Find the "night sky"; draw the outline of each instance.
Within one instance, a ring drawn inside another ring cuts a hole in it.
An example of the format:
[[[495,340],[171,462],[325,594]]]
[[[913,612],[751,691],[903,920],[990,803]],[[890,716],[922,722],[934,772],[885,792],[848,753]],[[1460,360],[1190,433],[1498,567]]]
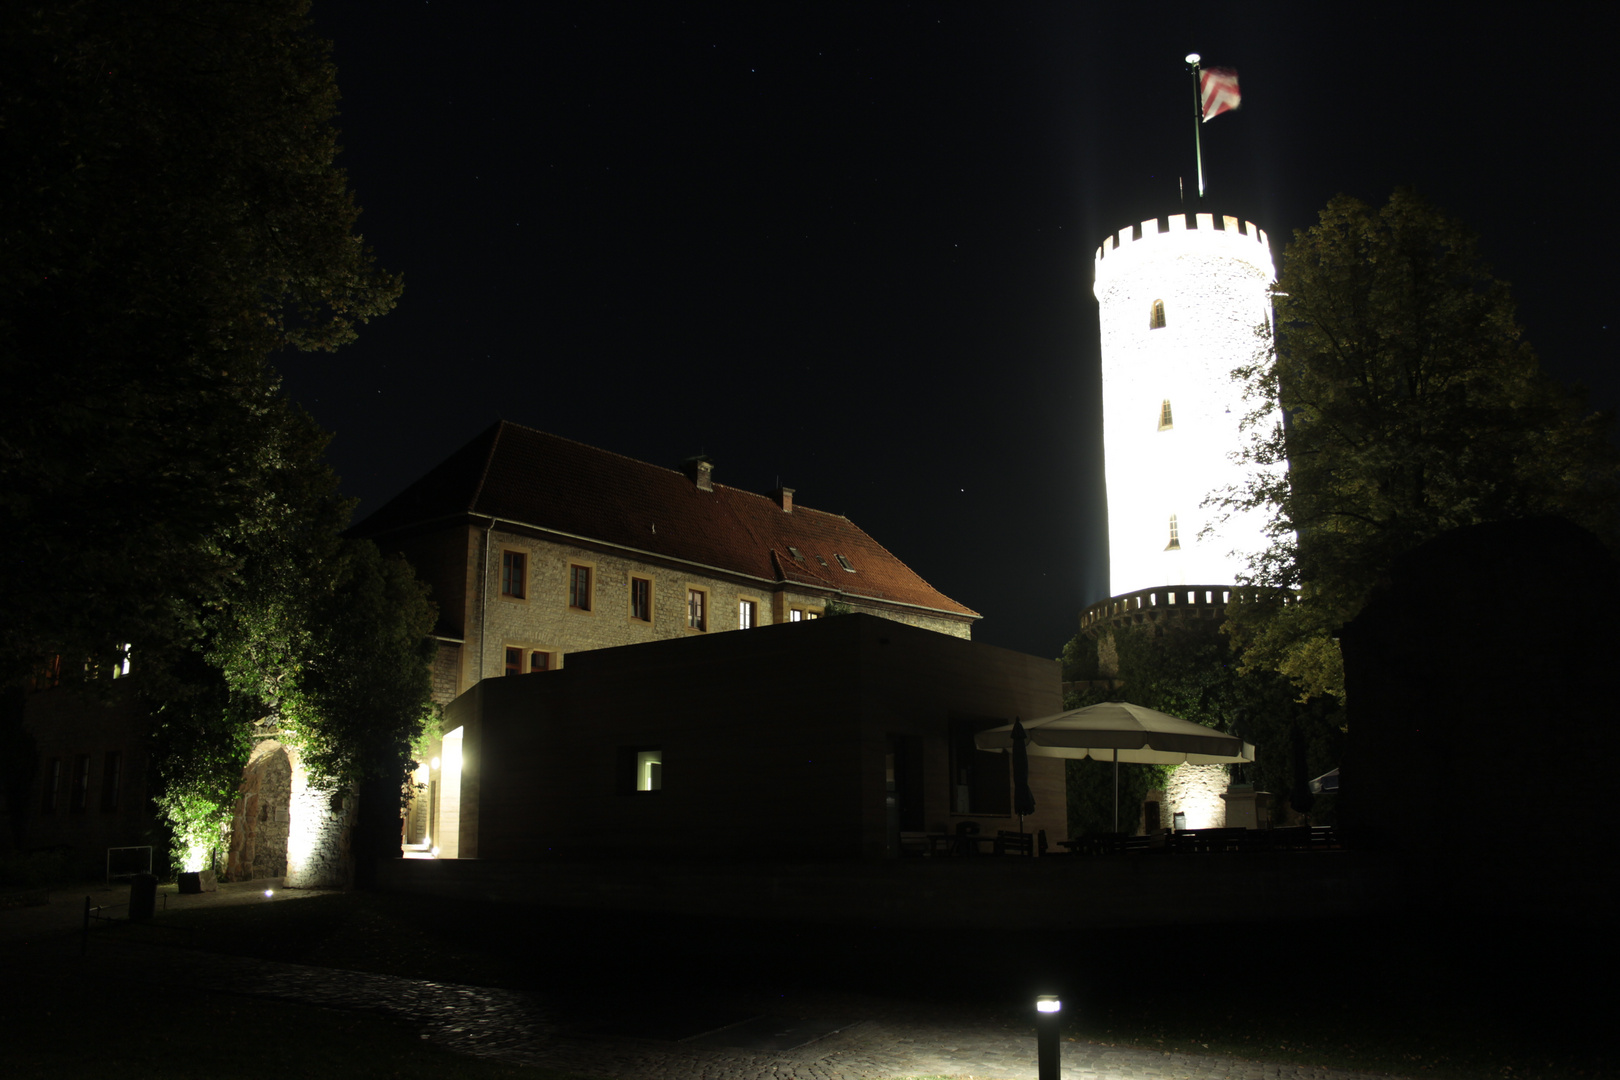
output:
[[[335,42],[346,166],[379,262],[407,279],[400,306],[340,353],[281,357],[287,391],[336,435],[329,457],[364,515],[499,418],[663,465],[707,452],[719,482],[763,493],[785,483],[805,506],[846,514],[945,593],[983,613],[975,639],[1051,657],[1075,631],[1079,609],[1108,594],[1093,253],[1104,235],[1155,214],[1179,212],[1178,180],[1194,189],[1192,91],[1183,55],[1240,71],[1244,106],[1203,126],[1208,210],[1251,219],[1269,232],[1275,254],[1340,191],[1376,204],[1407,183],[1478,231],[1496,273],[1514,284],[1526,333],[1555,375],[1590,386],[1595,406],[1620,405],[1614,350],[1617,230],[1614,200],[1611,33],[1542,4],[1487,24],[1478,5],[1154,4],[573,5],[389,0],[316,0],[316,28]]]

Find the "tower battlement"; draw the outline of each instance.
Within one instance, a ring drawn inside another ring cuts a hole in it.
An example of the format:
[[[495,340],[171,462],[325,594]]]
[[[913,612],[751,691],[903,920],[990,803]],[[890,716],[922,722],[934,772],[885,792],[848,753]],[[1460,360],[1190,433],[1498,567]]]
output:
[[[1253,224],[1233,216],[1217,217],[1211,213],[1193,214],[1190,227],[1187,214],[1174,214],[1148,220],[1125,228],[1105,238],[1095,252],[1095,279],[1099,290],[1107,278],[1129,270],[1141,255],[1159,251],[1166,241],[1177,240],[1189,246],[1218,251],[1222,256],[1240,258],[1263,270],[1268,281],[1275,277],[1267,234]]]

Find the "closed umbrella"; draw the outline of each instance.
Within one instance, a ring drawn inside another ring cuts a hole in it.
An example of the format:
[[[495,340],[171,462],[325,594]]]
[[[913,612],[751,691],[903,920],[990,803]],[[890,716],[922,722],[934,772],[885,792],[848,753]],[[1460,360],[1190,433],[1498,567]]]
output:
[[[1123,702],[1107,702],[1061,713],[1017,725],[1027,738],[1028,755],[1109,760],[1115,762],[1115,831],[1118,832],[1118,763],[1170,764],[1204,764],[1253,762],[1256,749],[1237,737],[1145,707]],[[979,732],[974,743],[982,750],[1012,750],[1014,724]]]
[[[1012,771],[1013,777],[1013,808],[1019,819],[1019,831],[1022,836],[1024,830],[1024,816],[1034,814],[1035,802],[1029,782],[1028,739],[1020,720],[1015,718],[1011,731]]]

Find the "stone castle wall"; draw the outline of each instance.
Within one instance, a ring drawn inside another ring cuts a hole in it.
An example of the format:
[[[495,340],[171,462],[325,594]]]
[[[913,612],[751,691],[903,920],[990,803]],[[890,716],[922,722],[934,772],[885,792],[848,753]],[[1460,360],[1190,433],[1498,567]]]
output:
[[[234,809],[226,871],[228,880],[235,881],[285,877],[292,784],[292,767],[288,752],[277,740],[265,740],[257,746],[245,770]]]

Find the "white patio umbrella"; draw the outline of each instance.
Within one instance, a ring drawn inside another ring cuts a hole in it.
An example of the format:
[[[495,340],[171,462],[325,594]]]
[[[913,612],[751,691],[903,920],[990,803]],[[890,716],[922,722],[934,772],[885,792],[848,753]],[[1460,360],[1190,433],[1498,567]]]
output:
[[[1340,774],[1339,767],[1334,769],[1308,782],[1308,789],[1313,794],[1338,794]]]
[[[1212,764],[1254,761],[1255,748],[1237,737],[1145,707],[1123,702],[1106,702],[1023,723],[1029,755],[1114,761],[1115,765],[1115,831],[1118,832],[1118,763],[1175,764]],[[1011,750],[1012,724],[979,732],[974,741],[980,750]]]

